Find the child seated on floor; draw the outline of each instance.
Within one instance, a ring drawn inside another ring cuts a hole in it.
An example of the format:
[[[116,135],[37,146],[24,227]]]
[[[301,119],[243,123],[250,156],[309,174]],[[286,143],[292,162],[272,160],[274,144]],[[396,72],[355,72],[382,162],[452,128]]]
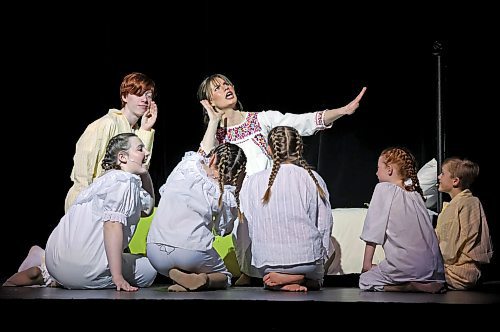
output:
[[[49,237],[45,251],[39,247],[33,247],[18,272],[8,279],[4,286],[18,286],[41,285],[49,283],[51,278],[63,287],[70,289],[92,289],[113,288],[126,291],[136,291],[140,287],[149,287],[157,275],[146,256],[123,253],[141,216],[150,215],[154,205],[154,191],[151,179],[145,163],[149,153],[140,139],[133,133],[122,133],[113,137],[108,143],[102,165],[105,172],[81,193]]]
[[[6,280],[2,286],[9,286],[13,287],[20,286],[42,286],[55,287],[60,286],[50,276],[45,265],[45,250],[36,245],[30,248],[27,256],[19,267],[17,272]]]
[[[219,144],[210,154],[208,163],[201,153],[187,152],[160,189],[161,198],[150,227],[147,239],[147,256],[157,271],[173,280],[175,284],[168,287],[169,291],[181,292],[211,289],[226,289],[231,283],[231,274],[227,269],[222,259],[213,247],[214,234],[227,234],[232,230],[234,222],[238,215],[238,192],[245,174],[246,157],[241,148],[231,143]]]
[[[448,288],[454,290],[464,290],[473,288],[478,282],[481,275],[480,265],[489,263],[493,253],[487,220],[480,200],[472,194],[469,189],[479,173],[479,166],[470,160],[453,157],[445,160],[442,166],[442,173],[438,176],[439,182],[439,191],[450,195],[452,201],[443,203],[443,208],[438,217],[436,232],[444,261],[445,275]]]
[[[366,216],[362,233],[360,238],[366,242],[362,274],[360,275],[359,286],[362,290],[383,291],[409,291],[439,293],[445,291],[444,268],[437,238],[424,202],[417,174],[415,158],[408,150],[401,148],[390,148],[383,150],[378,160],[377,176],[379,181],[375,188]],[[376,245],[382,245],[385,253],[385,259],[378,265],[371,264]]]
[[[251,242],[252,264],[260,272],[266,289],[288,291],[298,291],[317,290],[321,288],[325,272],[324,264],[332,254],[330,243],[333,222],[327,187],[320,175],[312,170],[303,157],[303,141],[297,130],[287,126],[279,126],[270,130],[268,138],[268,151],[273,160],[272,168],[254,174],[245,179],[240,193],[241,209],[245,217],[244,224],[238,227],[248,227]]]

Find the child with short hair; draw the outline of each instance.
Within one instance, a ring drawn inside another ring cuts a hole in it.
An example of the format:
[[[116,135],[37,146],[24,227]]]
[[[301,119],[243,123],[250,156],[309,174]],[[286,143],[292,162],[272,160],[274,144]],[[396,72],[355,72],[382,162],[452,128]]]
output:
[[[438,176],[439,182],[439,191],[449,194],[451,198],[451,202],[444,202],[442,210],[438,217],[436,232],[444,261],[446,281],[449,289],[456,290],[464,290],[473,288],[478,282],[481,275],[481,264],[489,263],[493,253],[487,220],[480,200],[472,194],[469,188],[479,174],[479,166],[470,160],[454,157],[444,160],[442,167],[442,173]]]

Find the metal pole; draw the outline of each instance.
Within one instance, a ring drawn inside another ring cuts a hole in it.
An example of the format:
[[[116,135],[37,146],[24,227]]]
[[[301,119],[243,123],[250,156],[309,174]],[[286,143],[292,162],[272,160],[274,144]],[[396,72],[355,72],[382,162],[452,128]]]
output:
[[[445,153],[445,134],[443,124],[443,112],[442,89],[442,62],[443,46],[440,41],[435,41],[433,45],[433,54],[436,58],[436,105],[437,129],[436,127],[437,135],[437,173],[439,174],[441,170],[441,167]],[[441,212],[443,197],[442,193],[438,192],[437,199],[437,213]]]

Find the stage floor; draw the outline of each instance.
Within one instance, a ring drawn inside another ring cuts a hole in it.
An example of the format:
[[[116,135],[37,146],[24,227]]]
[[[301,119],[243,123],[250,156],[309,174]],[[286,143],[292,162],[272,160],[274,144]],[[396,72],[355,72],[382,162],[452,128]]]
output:
[[[170,323],[173,318],[188,327],[204,327],[208,325],[239,326],[234,330],[247,330],[253,326],[257,326],[259,331],[288,331],[304,324],[297,321],[314,322],[314,326],[334,327],[339,325],[352,328],[383,321],[400,314],[411,321],[412,327],[428,327],[431,321],[434,327],[438,326],[449,327],[455,324],[460,328],[461,320],[457,317],[481,317],[482,324],[495,324],[500,320],[496,315],[486,314],[493,312],[484,306],[500,304],[500,283],[496,282],[485,286],[479,291],[449,291],[444,294],[374,292],[364,292],[355,287],[325,287],[321,290],[302,293],[282,292],[265,290],[261,287],[232,287],[226,290],[175,293],[167,291],[168,284],[156,284],[149,288],[143,288],[136,292],[118,292],[113,289],[99,290],[68,290],[60,288],[30,287],[0,287],[0,300],[2,308],[2,322],[9,320],[19,323],[19,313],[27,314],[27,319],[21,323],[25,326],[39,326],[40,322],[51,316],[64,314],[66,321],[75,321],[80,326],[92,329],[96,326],[116,327],[116,325],[127,327],[138,322],[145,327],[162,326]],[[445,314],[449,309],[451,316]],[[455,317],[450,320],[444,317]],[[97,320],[96,315],[102,316]]]
[[[36,300],[40,301],[49,300],[115,300],[126,301],[141,300],[172,301],[176,302],[189,301],[272,302],[310,302],[333,303],[378,303],[411,304],[496,304],[500,303],[499,284],[492,285],[478,291],[449,291],[444,294],[411,293],[389,292],[365,292],[353,287],[326,287],[319,291],[299,292],[285,292],[265,290],[261,287],[231,287],[225,290],[190,292],[167,292],[168,285],[154,285],[149,288],[143,288],[135,292],[118,292],[113,289],[95,290],[68,290],[60,288],[30,287],[0,287],[0,301],[5,302],[11,300]]]

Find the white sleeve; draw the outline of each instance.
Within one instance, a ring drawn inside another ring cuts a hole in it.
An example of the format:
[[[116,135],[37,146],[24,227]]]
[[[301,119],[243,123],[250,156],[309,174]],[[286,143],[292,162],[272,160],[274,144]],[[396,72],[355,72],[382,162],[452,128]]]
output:
[[[252,185],[254,185],[255,174],[245,177],[240,192],[239,191],[240,210],[243,214],[247,214],[252,215],[252,207],[254,202],[256,201],[255,198],[256,193],[252,192]],[[263,194],[262,192],[259,197],[262,198]]]
[[[224,192],[222,195],[222,207],[217,215],[215,222],[215,230],[218,235],[223,235],[227,234],[232,230],[234,221],[236,220],[238,216],[236,199],[235,198],[235,187],[230,185],[224,185]]]
[[[125,178],[122,177],[116,178],[116,182],[105,190],[107,190],[104,197],[103,206],[103,221],[117,221],[127,226],[127,218],[132,214],[137,202],[140,198],[139,191],[139,181],[135,181],[131,178]]]
[[[323,201],[320,196],[318,191],[317,197],[318,203],[318,229],[322,237],[322,241],[325,251],[326,255],[325,260],[329,259],[333,253],[333,246],[330,245],[330,240],[332,232],[333,224],[333,218],[331,210],[331,206],[329,200],[329,193],[326,185],[323,179],[316,173],[314,173],[321,187],[325,193],[325,200]]]
[[[378,183],[376,186],[369,205],[365,219],[363,229],[360,238],[366,242],[370,242],[381,245],[384,243],[386,231],[393,199],[397,189],[396,185],[391,185],[387,183]]]
[[[264,128],[267,133],[273,128],[277,126],[289,126],[295,128],[301,136],[308,136],[312,135],[317,131],[332,127],[330,126],[325,126],[324,121],[324,111],[301,114],[283,113],[276,111],[266,111],[258,113],[260,123]]]

